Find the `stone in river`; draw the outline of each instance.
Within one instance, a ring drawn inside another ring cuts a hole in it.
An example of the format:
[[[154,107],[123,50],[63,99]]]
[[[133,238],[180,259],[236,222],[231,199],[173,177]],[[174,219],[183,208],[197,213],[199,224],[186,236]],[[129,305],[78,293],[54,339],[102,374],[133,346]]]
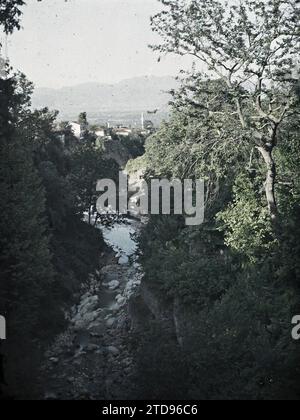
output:
[[[127,299],[123,296],[120,295],[116,297],[116,300],[119,305],[121,305],[125,304],[126,300]]]
[[[125,265],[129,263],[129,258],[125,255],[123,256],[121,256],[118,261],[118,264],[123,265]]]
[[[90,296],[81,301],[78,312],[82,312],[80,313],[85,314],[88,312],[91,312],[95,310],[97,308],[98,304],[98,300],[99,300],[98,296]]]
[[[107,327],[110,328],[113,326],[116,320],[115,318],[109,318],[106,323]]]
[[[86,347],[86,351],[91,352],[97,352],[95,351],[99,350],[99,346],[95,344],[90,344]]]
[[[117,355],[119,354],[119,350],[114,346],[109,346],[108,348],[107,346],[107,351],[112,354],[116,356]]]
[[[120,282],[118,280],[114,280],[109,283],[108,284],[109,289],[111,290],[115,290],[120,286]]]

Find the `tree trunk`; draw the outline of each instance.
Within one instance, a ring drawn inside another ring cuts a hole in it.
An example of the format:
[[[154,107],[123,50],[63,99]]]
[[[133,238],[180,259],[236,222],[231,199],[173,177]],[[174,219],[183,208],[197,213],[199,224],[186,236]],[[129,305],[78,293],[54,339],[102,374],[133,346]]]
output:
[[[257,148],[261,154],[266,164],[267,168],[267,173],[265,185],[265,189],[268,206],[270,214],[272,219],[275,220],[277,216],[277,206],[275,194],[276,170],[276,165],[272,153],[274,149],[266,147],[261,146],[257,146]]]

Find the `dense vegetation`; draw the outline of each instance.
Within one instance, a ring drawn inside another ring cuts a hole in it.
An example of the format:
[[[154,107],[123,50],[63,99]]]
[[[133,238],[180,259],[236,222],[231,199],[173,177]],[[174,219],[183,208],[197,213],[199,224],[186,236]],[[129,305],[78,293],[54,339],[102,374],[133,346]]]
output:
[[[0,204],[2,217],[0,224],[1,236],[0,240],[1,254],[0,266],[1,280],[0,310],[7,318],[10,339],[5,343],[5,351],[7,355],[7,364],[6,373],[10,386],[16,382],[20,391],[20,384],[27,382],[32,386],[28,388],[33,393],[32,382],[33,370],[39,366],[35,359],[40,356],[43,346],[64,324],[63,309],[79,290],[80,286],[99,265],[99,257],[105,247],[99,232],[82,221],[83,211],[89,212],[96,199],[95,194],[96,181],[105,174],[112,172],[115,166],[101,158],[101,152],[95,148],[87,137],[79,141],[68,131],[56,130],[56,114],[45,109],[33,112],[29,108],[31,91],[31,87],[22,75],[13,75],[1,80],[1,105],[6,105],[1,114],[1,197]],[[67,140],[67,147],[63,140]]]
[[[7,65],[3,70],[0,81],[0,189],[1,193],[0,204],[0,273],[0,313],[6,317],[8,324],[8,339],[2,346],[5,364],[1,356],[0,376],[2,385],[4,368],[6,381],[9,385],[6,391],[13,395],[34,397],[39,364],[45,345],[65,325],[63,311],[70,303],[88,277],[99,265],[100,254],[106,249],[100,233],[82,221],[83,211],[88,212],[95,201],[95,188],[97,179],[116,173],[118,168],[111,162],[103,160],[101,151],[94,147],[92,136],[87,130],[82,140],[76,139],[67,123],[58,128],[57,113],[45,109],[32,111],[29,105],[33,87],[22,74],[15,74]],[[8,34],[19,25],[21,0],[1,3],[0,14],[0,23]]]
[[[154,321],[132,343],[137,350],[139,398],[170,399],[300,399],[299,343],[291,339],[291,318],[300,311],[300,244],[300,161],[299,110],[300,91],[297,58],[299,54],[299,5],[297,0],[245,0],[236,6],[215,0],[161,0],[165,9],[152,19],[153,28],[162,37],[162,45],[152,47],[158,52],[192,56],[206,69],[200,72],[197,65],[182,80],[182,86],[174,95],[171,117],[147,141],[144,155],[139,161],[146,168],[148,177],[205,179],[206,183],[206,211],[204,225],[186,228],[182,217],[152,216],[140,235],[141,259],[145,274],[144,282],[164,299],[178,318],[183,311],[187,327],[179,338],[164,320]],[[103,160],[101,148],[94,146],[95,139],[87,129],[81,142],[75,139],[67,123],[56,128],[56,114],[45,109],[32,112],[29,107],[32,87],[25,77],[7,70],[0,80],[0,267],[1,277],[0,314],[7,315],[10,339],[5,343],[6,375],[12,391],[23,389],[33,397],[35,377],[44,344],[64,323],[63,306],[98,264],[99,252],[105,246],[91,225],[82,222],[82,212],[89,214],[95,203],[95,183],[98,177],[114,177],[117,167]],[[0,23],[7,34],[19,26],[21,0],[0,2]],[[122,140],[132,154],[138,156],[145,150],[140,137]],[[82,124],[87,122],[84,112],[80,117]]]
[[[201,178],[206,180],[206,215],[204,225],[188,229],[181,218],[153,216],[140,239],[143,254],[142,259],[145,272],[145,282],[172,302],[179,303],[190,323],[184,334],[184,356],[175,339],[167,364],[165,344],[157,332],[148,331],[141,346],[140,371],[142,396],[176,397],[202,399],[256,399],[299,398],[299,346],[291,337],[291,319],[299,310],[300,244],[300,196],[299,79],[296,66],[299,43],[299,9],[296,1],[247,1],[226,10],[219,1],[163,1],[165,10],[153,18],[153,29],[162,35],[163,44],[153,48],[158,51],[192,55],[206,65],[206,74],[196,69],[182,80],[182,88],[174,94],[172,117],[147,142],[143,163],[147,165],[148,176],[175,178]],[[148,368],[159,359],[162,380],[157,382]],[[187,374],[183,376],[178,360],[184,361]]]

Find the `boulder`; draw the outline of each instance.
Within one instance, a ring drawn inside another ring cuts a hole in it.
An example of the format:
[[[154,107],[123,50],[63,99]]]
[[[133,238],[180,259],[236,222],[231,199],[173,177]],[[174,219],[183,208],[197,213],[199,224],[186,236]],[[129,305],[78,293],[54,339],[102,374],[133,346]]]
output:
[[[102,309],[98,309],[98,310],[91,312],[83,313],[79,313],[73,318],[73,322],[75,330],[87,328],[88,327],[93,323],[100,317],[103,310]]]
[[[111,290],[115,290],[120,286],[120,282],[118,280],[114,280],[108,283],[108,288]]]
[[[107,351],[111,354],[115,356],[119,355],[120,352],[119,351],[115,346],[109,346],[108,348],[107,346]]]
[[[95,351],[99,350],[99,346],[95,344],[90,344],[84,349],[88,352],[97,352]]]
[[[124,305],[126,302],[126,298],[124,296],[118,295],[116,298],[117,303],[120,305]]]
[[[124,255],[120,257],[118,261],[118,264],[123,265],[125,265],[129,263],[129,258],[125,255]]]
[[[118,312],[120,310],[120,306],[117,302],[115,303],[114,304],[110,306],[110,311],[114,312]]]
[[[97,297],[99,296],[88,296],[83,300],[82,300],[80,305],[78,309],[78,312],[85,313],[90,312],[95,310],[98,305],[99,298]]]
[[[94,321],[101,315],[102,309],[99,309],[93,312],[87,313],[83,316],[82,320],[86,323],[90,323]]]
[[[110,328],[113,326],[116,321],[116,319],[114,318],[109,318],[106,322],[107,327]]]

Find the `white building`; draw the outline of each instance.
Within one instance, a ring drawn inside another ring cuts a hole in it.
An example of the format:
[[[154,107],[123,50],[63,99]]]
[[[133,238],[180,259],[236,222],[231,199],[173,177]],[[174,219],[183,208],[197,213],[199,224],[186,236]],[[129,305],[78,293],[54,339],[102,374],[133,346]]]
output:
[[[115,130],[115,134],[119,136],[127,137],[132,133],[132,129],[124,127],[120,128],[118,128]]]
[[[101,128],[96,131],[95,132],[96,136],[99,137],[106,137],[106,130],[102,128]]]
[[[80,139],[82,135],[82,130],[83,132],[81,124],[74,122],[70,122],[70,125],[75,137],[79,139]]]

